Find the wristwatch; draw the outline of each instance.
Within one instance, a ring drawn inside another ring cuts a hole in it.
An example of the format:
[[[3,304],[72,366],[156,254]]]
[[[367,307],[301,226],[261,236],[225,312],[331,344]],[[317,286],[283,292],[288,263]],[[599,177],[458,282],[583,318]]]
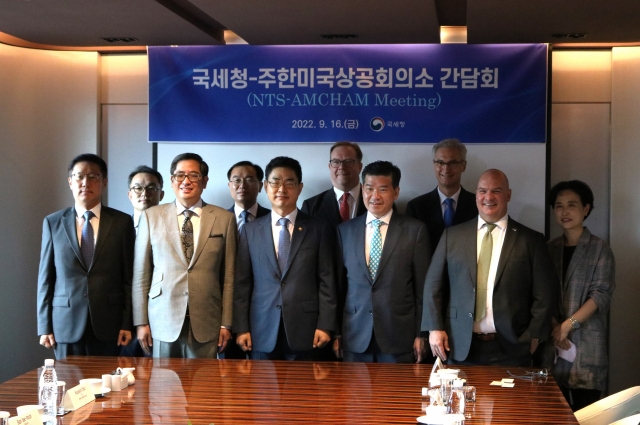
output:
[[[577,320],[572,316],[570,318],[569,316],[570,323],[571,321],[571,326],[572,330],[576,330],[580,328],[580,322]]]

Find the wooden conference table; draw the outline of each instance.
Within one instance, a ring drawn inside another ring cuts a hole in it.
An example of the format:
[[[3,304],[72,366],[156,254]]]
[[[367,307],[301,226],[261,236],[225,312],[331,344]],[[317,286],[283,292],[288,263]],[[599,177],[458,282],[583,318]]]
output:
[[[135,367],[135,384],[119,392],[111,392],[76,411],[58,418],[58,424],[178,424],[209,425],[258,423],[369,424],[415,424],[417,417],[423,415],[421,388],[427,385],[432,365],[399,365],[328,362],[323,363],[188,359],[157,359],[75,356],[55,363],[58,379],[66,381],[67,389],[78,384],[81,378],[98,378],[118,367]],[[514,389],[489,386],[492,381],[509,377],[505,367],[461,367],[461,373],[469,384],[477,387],[477,402],[468,404],[465,425],[484,424],[578,424],[574,416],[552,377],[536,382],[517,380]],[[0,409],[15,415],[17,405],[37,404],[38,370],[33,370],[0,385]]]

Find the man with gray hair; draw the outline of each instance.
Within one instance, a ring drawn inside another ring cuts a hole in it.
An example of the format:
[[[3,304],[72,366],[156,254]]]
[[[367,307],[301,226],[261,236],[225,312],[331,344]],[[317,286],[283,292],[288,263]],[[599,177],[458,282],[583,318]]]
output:
[[[445,228],[468,221],[477,217],[478,213],[474,194],[461,187],[461,177],[466,168],[466,156],[467,150],[464,144],[456,139],[445,139],[433,146],[433,164],[438,186],[433,190],[410,201],[407,206],[406,215],[419,219],[427,225],[432,249],[435,249]]]

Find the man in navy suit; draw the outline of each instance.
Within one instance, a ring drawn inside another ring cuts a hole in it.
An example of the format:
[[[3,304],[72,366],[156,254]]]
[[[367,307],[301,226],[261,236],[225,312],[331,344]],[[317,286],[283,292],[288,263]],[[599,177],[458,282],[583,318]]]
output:
[[[433,146],[433,164],[438,186],[432,191],[411,200],[407,205],[406,214],[422,221],[427,225],[432,249],[435,249],[445,228],[474,219],[478,214],[474,194],[465,190],[461,185],[461,177],[466,168],[466,157],[467,151],[466,146],[456,139],[446,139]]]
[[[264,177],[263,169],[260,166],[249,161],[240,161],[233,165],[228,171],[227,176],[229,181],[228,185],[234,204],[228,210],[234,214],[238,228],[238,234],[240,234],[245,224],[270,213],[269,209],[265,208],[258,204],[257,198],[262,188],[262,181]],[[227,350],[223,353],[218,354],[219,358],[232,359],[245,359],[248,355],[241,350],[237,344],[233,343],[228,345]],[[235,341],[236,333],[233,331],[233,340]]]
[[[444,360],[448,358],[455,363],[530,367],[533,353],[541,340],[547,339],[550,335],[552,315],[556,306],[556,277],[543,235],[518,223],[507,215],[507,206],[512,196],[507,176],[499,170],[491,169],[482,174],[477,184],[476,199],[479,215],[477,219],[446,229],[434,254],[425,284],[422,331],[429,331],[429,342],[433,354]]]
[[[237,335],[237,344],[254,359],[271,359],[306,360],[313,359],[318,349],[327,344],[336,328],[336,299],[335,270],[333,250],[335,245],[334,230],[328,222],[311,217],[297,209],[296,202],[303,187],[301,167],[297,160],[286,157],[276,157],[267,165],[264,186],[272,206],[271,213],[245,225],[240,237],[234,294],[233,318],[233,328]]]
[[[399,184],[401,175],[399,168],[386,161],[376,161],[366,166],[362,174],[363,182],[363,198],[369,213],[338,225],[338,261],[340,313],[342,325],[342,338],[335,339],[334,348],[338,357],[341,343],[345,361],[402,363],[421,362],[424,350],[424,340],[420,336],[420,329],[424,281],[430,261],[431,253],[426,225],[419,221],[393,211],[393,205],[400,192]]]
[[[264,172],[260,166],[249,161],[241,161],[231,166],[227,174],[229,187],[231,196],[234,201],[234,205],[227,210],[234,213],[238,227],[239,232],[246,223],[268,214],[270,210],[261,206],[257,202],[257,197],[262,188],[262,181],[264,176]]]
[[[131,293],[134,241],[135,235],[131,216],[101,204],[101,195],[107,184],[107,165],[103,159],[93,154],[81,154],[70,162],[68,182],[75,201],[74,206],[57,212],[45,217],[43,224],[41,258],[38,278],[37,307],[38,333],[41,345],[54,350],[57,359],[71,355],[104,355],[117,356],[121,345],[127,345],[131,339],[132,324]]]
[[[311,216],[321,218],[331,223],[334,227],[343,222],[366,213],[366,209],[363,202],[359,177],[363,166],[362,161],[363,154],[360,148],[356,143],[344,142],[337,142],[330,148],[330,160],[328,166],[333,187],[304,201],[302,206],[301,211]]]

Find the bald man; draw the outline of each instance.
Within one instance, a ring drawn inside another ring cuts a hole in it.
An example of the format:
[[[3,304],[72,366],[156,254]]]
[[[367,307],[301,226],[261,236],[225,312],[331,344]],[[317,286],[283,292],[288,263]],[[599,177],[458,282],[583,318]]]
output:
[[[454,364],[472,364],[518,366],[530,366],[533,353],[540,341],[550,336],[553,308],[556,304],[556,294],[554,290],[556,279],[543,235],[516,222],[508,216],[507,207],[512,195],[507,176],[501,171],[493,169],[481,174],[476,191],[476,203],[479,213],[478,219],[445,229],[432,259],[425,283],[423,302],[422,332],[429,331],[429,343],[433,354]]]

